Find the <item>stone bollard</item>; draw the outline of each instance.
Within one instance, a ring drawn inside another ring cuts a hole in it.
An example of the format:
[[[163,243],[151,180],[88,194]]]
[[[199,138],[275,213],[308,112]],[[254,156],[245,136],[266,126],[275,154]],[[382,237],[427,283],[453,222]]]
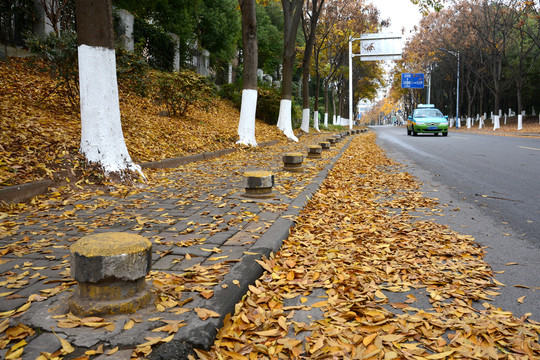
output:
[[[152,253],[152,245],[150,241],[140,235],[117,232],[109,232],[85,236],[71,246],[71,274],[78,283],[78,287],[75,293],[71,295],[68,301],[69,308],[73,313],[88,316],[97,316],[133,313],[149,304],[154,298],[144,279],[151,269]]]
[[[318,159],[322,158],[322,147],[319,145],[309,145],[308,149],[308,153],[307,157],[310,158],[314,159]]]
[[[319,144],[321,147],[323,151],[328,150],[330,150],[330,142],[324,141],[322,142],[319,143]]]
[[[328,138],[327,141],[328,142],[330,143],[330,146],[335,146],[335,145],[337,142],[336,138],[332,137],[330,138]]]
[[[303,160],[303,154],[298,152],[290,152],[292,153],[287,153],[281,157],[284,164],[283,169],[283,170],[291,172],[303,172],[302,164]]]
[[[269,198],[274,196],[272,191],[274,184],[274,176],[271,172],[267,171],[246,171],[244,174],[244,182],[245,192],[242,196],[253,198]]]
[[[342,138],[342,136],[338,134],[339,135],[334,135],[335,140],[336,138],[336,143],[337,143],[341,142]]]

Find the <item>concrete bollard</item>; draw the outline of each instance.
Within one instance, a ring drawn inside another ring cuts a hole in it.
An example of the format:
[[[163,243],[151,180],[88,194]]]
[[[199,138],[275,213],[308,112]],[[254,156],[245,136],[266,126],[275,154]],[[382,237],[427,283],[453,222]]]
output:
[[[140,235],[117,232],[109,232],[85,236],[71,246],[71,274],[78,283],[78,287],[75,293],[71,295],[68,301],[69,308],[73,313],[88,316],[115,315],[120,314],[133,313],[149,304],[153,297],[144,279],[151,269],[152,251],[152,245],[150,241]]]
[[[319,145],[309,145],[308,149],[308,153],[307,157],[313,159],[317,159],[322,158],[322,147]]]
[[[253,198],[269,198],[274,196],[272,191],[274,184],[274,176],[271,172],[267,171],[246,171],[244,174],[244,182],[245,192],[242,196]]]
[[[330,143],[326,141],[322,141],[324,142],[320,142],[319,144],[321,147],[323,151],[328,150],[330,150]]]
[[[302,164],[303,160],[303,154],[299,152],[290,152],[282,156],[282,160],[284,164],[283,169],[283,170],[291,172],[303,172]]]
[[[336,138],[332,137],[331,137],[327,139],[327,142],[331,143],[330,144],[330,146],[335,146],[335,145],[337,142]]]

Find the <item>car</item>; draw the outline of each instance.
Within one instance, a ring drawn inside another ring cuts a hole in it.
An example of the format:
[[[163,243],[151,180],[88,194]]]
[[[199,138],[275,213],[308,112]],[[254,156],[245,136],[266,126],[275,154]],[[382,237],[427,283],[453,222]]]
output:
[[[442,112],[436,108],[433,104],[420,104],[413,112],[412,116],[408,116],[407,125],[407,135],[418,135],[418,133],[431,133],[437,136],[440,132],[444,136],[448,136],[449,123],[448,116],[444,116]]]

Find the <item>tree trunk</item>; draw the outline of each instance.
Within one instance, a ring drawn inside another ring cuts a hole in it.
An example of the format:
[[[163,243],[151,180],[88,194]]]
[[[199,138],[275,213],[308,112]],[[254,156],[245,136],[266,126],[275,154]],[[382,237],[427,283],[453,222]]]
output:
[[[239,139],[237,143],[246,145],[257,146],[255,135],[255,123],[257,100],[257,80],[258,54],[257,31],[255,0],[239,0],[239,4],[242,12],[242,26],[243,58],[244,64],[243,73],[243,85],[242,100],[238,130]]]
[[[117,85],[113,27],[112,0],[99,0],[93,1],[75,0],[78,41],[78,53],[81,117],[81,141],[80,150],[89,162],[101,165],[105,174],[116,173],[123,174],[127,171],[136,171],[142,175],[141,168],[132,162],[125,143],[122,130]]]
[[[310,12],[308,8],[310,15],[309,23],[303,18],[304,27],[303,25],[304,36],[306,40],[304,54],[302,62],[303,70],[303,85],[302,89],[303,109],[302,130],[309,133],[309,109],[310,105],[309,86],[310,71],[311,59],[315,42],[316,32],[319,16],[325,0],[311,0],[312,7]]]
[[[296,36],[302,13],[303,0],[282,0],[283,13],[284,19],[284,38],[282,84],[282,90],[279,116],[277,126],[290,139],[294,141],[299,141],[292,131],[292,120],[291,116],[292,102],[292,79],[295,55],[296,53]]]

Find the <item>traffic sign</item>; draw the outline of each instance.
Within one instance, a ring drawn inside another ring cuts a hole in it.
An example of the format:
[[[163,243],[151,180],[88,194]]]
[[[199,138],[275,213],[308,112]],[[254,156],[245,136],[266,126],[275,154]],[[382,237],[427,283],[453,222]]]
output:
[[[422,73],[412,74],[414,73],[402,73],[401,82],[401,87],[404,88],[419,89],[423,89],[424,87],[424,74]]]

